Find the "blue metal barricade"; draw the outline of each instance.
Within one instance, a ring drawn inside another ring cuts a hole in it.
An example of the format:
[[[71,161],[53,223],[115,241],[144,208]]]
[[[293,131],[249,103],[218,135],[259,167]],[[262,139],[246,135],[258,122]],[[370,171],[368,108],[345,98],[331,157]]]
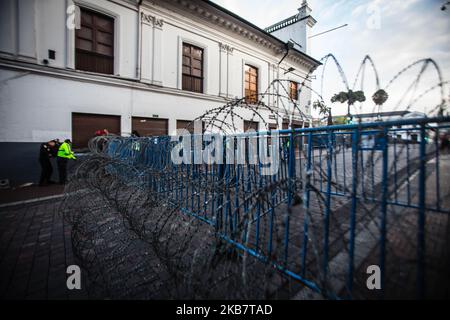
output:
[[[402,230],[415,233],[417,288],[418,295],[423,297],[426,289],[426,269],[427,214],[449,214],[448,190],[443,190],[442,179],[449,179],[441,169],[442,161],[449,161],[447,150],[441,150],[439,134],[450,127],[450,117],[403,119],[394,121],[286,130],[277,131],[279,167],[274,175],[264,175],[259,143],[256,149],[256,164],[247,162],[255,154],[245,153],[245,164],[226,158],[224,149],[223,163],[194,163],[172,164],[171,153],[175,143],[168,137],[146,138],[116,138],[108,143],[107,154],[143,170],[148,176],[149,186],[153,192],[160,192],[183,212],[194,216],[216,228],[217,233],[226,241],[304,284],[311,289],[328,297],[352,297],[358,267],[362,265],[361,254],[367,250],[366,259],[375,250],[362,249],[359,240],[373,224],[377,227],[371,231],[377,258],[373,258],[381,273],[381,287],[385,289],[388,273],[387,266],[391,258],[388,239],[393,225],[401,226],[404,218],[398,213],[402,210],[404,216],[417,215],[415,222],[407,225]],[[273,131],[223,137],[225,146],[238,137],[247,148],[251,140],[269,139],[268,145],[274,142]],[[194,161],[194,146],[189,152],[187,157]],[[345,265],[340,272],[336,271],[338,263]],[[114,172],[126,179],[126,172]]]

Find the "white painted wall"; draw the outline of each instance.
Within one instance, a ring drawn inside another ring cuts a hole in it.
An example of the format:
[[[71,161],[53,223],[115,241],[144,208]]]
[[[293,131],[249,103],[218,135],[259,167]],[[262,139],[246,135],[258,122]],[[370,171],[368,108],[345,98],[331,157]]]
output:
[[[292,39],[297,43],[301,45],[301,49],[295,44],[295,48],[303,52],[308,53],[309,49],[307,38],[309,33],[308,32],[308,28],[304,20],[290,25],[281,29],[275,31],[271,33],[273,35],[282,40],[286,42]]]
[[[43,59],[48,59],[48,50],[56,50],[56,60],[49,60],[49,66],[63,68],[74,68],[75,64],[74,57],[75,37],[74,39],[75,30],[67,30],[66,23],[69,18],[67,8],[74,4],[100,11],[115,18],[115,62],[115,74],[128,78],[136,78],[138,39],[138,12],[134,10],[106,0],[12,0],[1,0],[0,5],[0,22],[1,28],[0,53],[31,59],[38,64],[43,65]]]
[[[122,134],[131,134],[131,116],[151,117],[156,114],[161,118],[169,118],[169,131],[173,132],[176,128],[176,119],[191,120],[204,113],[207,109],[222,105],[222,103],[188,97],[182,97],[172,94],[158,93],[147,90],[128,87],[106,85],[93,82],[81,82],[77,80],[63,79],[44,75],[30,74],[19,78],[20,73],[13,71],[2,71],[2,85],[0,89],[0,117],[1,121],[0,132],[0,142],[37,142],[55,138],[71,138],[71,112],[108,114],[121,116]],[[5,82],[7,78],[13,79]]]
[[[0,1],[0,15],[1,37],[0,50],[20,57],[24,59],[36,59],[36,35],[37,31],[36,24],[36,4],[35,0],[6,0],[4,1]]]
[[[0,5],[0,56],[15,60],[32,62],[41,68],[36,68],[32,65],[22,66],[0,59],[0,142],[37,142],[49,139],[71,137],[71,112],[79,112],[121,115],[122,135],[131,133],[131,116],[151,117],[155,115],[169,119],[169,132],[174,133],[177,119],[192,120],[209,109],[223,105],[227,98],[242,97],[244,93],[244,66],[246,62],[259,69],[259,92],[265,91],[271,81],[278,77],[278,62],[283,54],[278,55],[251,42],[223,32],[200,21],[194,20],[151,4],[141,12],[163,21],[162,25],[141,22],[141,13],[128,4],[103,0],[1,0]],[[66,28],[67,15],[66,7],[74,3],[115,17],[115,74],[118,78],[91,75],[81,71],[66,71],[74,68],[74,31]],[[190,93],[181,90],[181,46],[184,41],[204,48],[205,94]],[[293,81],[302,82],[307,71],[300,65],[293,65],[297,72],[290,75]],[[43,59],[48,59],[48,49],[56,50],[56,60],[49,60],[51,69],[41,67]],[[306,105],[311,94],[305,89],[300,98],[301,105]],[[275,106],[277,100],[268,98],[265,102]],[[232,49],[221,49],[220,43],[227,45]],[[291,65],[286,59],[282,68],[287,68]],[[251,114],[242,113],[250,120]],[[137,81],[122,81],[130,78]],[[275,92],[275,88],[271,88],[269,92]]]

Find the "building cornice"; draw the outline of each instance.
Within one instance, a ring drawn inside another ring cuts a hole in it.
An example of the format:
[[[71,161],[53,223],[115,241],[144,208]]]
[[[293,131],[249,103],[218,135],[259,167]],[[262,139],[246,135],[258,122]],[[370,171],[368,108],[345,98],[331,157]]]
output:
[[[124,7],[138,12],[139,2],[138,0],[107,0],[110,2]]]
[[[307,19],[307,25],[311,27],[315,25],[317,21],[310,15],[302,17],[301,18],[299,14],[296,14],[292,16],[274,24],[264,29],[266,32],[271,33],[276,31],[287,27],[291,25],[304,20]]]
[[[286,27],[296,23],[303,20],[307,18],[307,17],[300,18],[299,15],[300,14],[296,14],[276,23],[264,29],[265,31],[270,33]]]
[[[282,53],[282,49],[271,41],[265,35],[259,34],[250,30],[244,25],[238,22],[232,20],[217,12],[214,12],[205,6],[200,2],[195,2],[183,0],[168,0],[168,2],[171,2],[185,9],[191,13],[204,19],[216,25],[226,29],[256,43],[266,48],[273,50],[277,53]]]
[[[277,55],[285,53],[285,43],[281,40],[243,19],[209,1],[168,0],[163,1],[151,1],[152,6],[156,3],[161,6],[170,5],[184,12],[188,12],[193,15],[207,21],[212,24],[253,42],[260,46],[269,50]],[[292,49],[287,58],[303,66],[308,70],[313,70],[322,63],[300,51]]]

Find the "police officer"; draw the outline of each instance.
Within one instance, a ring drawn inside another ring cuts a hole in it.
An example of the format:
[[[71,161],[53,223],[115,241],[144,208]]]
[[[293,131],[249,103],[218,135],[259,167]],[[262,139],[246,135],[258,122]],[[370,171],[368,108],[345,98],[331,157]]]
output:
[[[39,186],[45,186],[49,184],[50,183],[55,183],[50,180],[53,170],[52,164],[50,159],[54,156],[53,150],[55,146],[55,141],[52,140],[41,144],[40,147],[39,161],[41,168],[41,173],[40,177]]]
[[[76,158],[72,150],[71,149],[71,143],[70,139],[66,139],[60,146],[58,150],[57,157],[57,161],[59,177],[59,182],[60,184],[64,184],[66,183],[67,171],[67,162],[70,158],[71,159],[75,160]]]

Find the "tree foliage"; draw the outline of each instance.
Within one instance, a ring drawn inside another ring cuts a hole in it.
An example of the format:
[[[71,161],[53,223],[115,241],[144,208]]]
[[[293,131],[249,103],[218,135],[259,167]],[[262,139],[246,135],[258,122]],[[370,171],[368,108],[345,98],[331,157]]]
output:
[[[387,92],[385,90],[381,89],[379,89],[373,94],[372,99],[376,105],[380,105],[384,104],[387,100],[389,96]]]
[[[331,100],[332,103],[338,102],[343,103],[347,102],[349,105],[353,105],[356,102],[364,102],[366,99],[363,91],[354,91],[350,90],[347,92],[340,92],[332,97]]]
[[[324,115],[328,115],[330,110],[329,109],[323,101],[322,101],[317,100],[313,102],[313,107],[314,109],[319,111],[319,114]]]

